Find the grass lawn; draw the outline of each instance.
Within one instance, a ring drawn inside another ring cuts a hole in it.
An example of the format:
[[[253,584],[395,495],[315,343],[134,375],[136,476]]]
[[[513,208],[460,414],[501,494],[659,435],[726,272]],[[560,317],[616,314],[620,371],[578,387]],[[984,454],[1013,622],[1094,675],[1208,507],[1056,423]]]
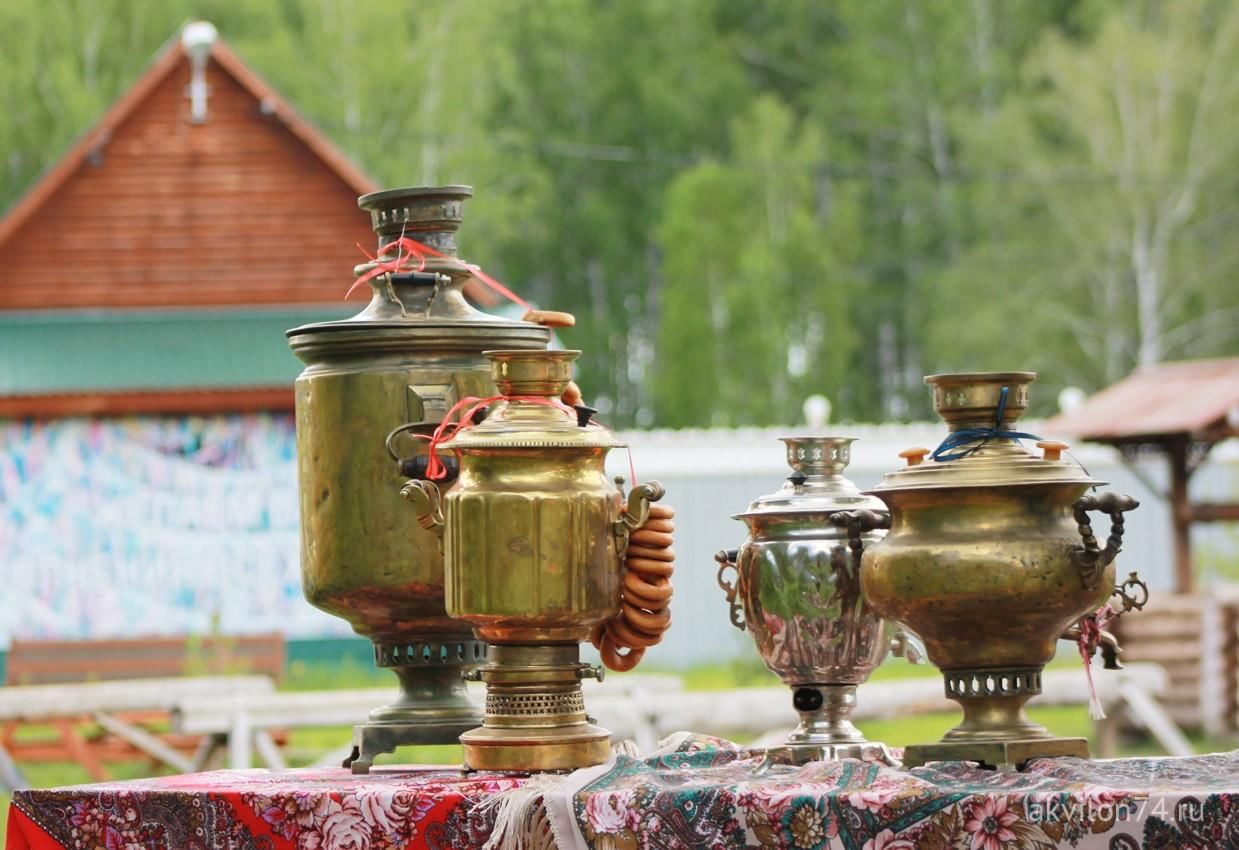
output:
[[[391,673],[353,663],[328,667],[293,663],[282,688],[288,690],[320,690],[396,686]],[[640,673],[667,672],[682,676],[686,688],[694,690],[723,690],[733,688],[773,686],[779,682],[755,657],[677,671],[641,668]],[[912,716],[896,720],[867,721],[862,725],[867,737],[896,746],[936,740],[959,719],[957,711]],[[348,728],[292,729],[285,755],[292,767],[315,763],[322,755],[347,743],[351,732]],[[1032,708],[1029,716],[1063,736],[1092,737],[1092,723],[1084,706]],[[32,787],[52,787],[90,782],[86,772],[74,763],[21,764]],[[402,763],[459,764],[459,746],[403,747],[397,755]],[[888,681],[940,675],[931,665],[912,666],[900,659],[890,659],[871,676],[874,681]],[[128,779],[144,775],[145,765],[137,762],[112,766],[114,779]],[[1198,752],[1233,749],[1236,742],[1193,737]],[[1148,741],[1123,746],[1122,755],[1156,755],[1159,751],[1155,743]],[[1063,654],[1050,665],[1055,668],[1079,667],[1079,660]],[[0,793],[0,836],[4,835],[9,797]]]

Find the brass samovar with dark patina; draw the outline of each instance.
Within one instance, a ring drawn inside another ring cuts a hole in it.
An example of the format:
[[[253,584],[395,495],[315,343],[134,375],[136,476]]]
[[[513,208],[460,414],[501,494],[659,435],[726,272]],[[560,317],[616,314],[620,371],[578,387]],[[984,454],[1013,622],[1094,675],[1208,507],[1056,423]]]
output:
[[[850,460],[852,437],[784,437],[791,474],[778,492],[754,500],[745,512],[734,516],[748,526],[749,537],[738,550],[719,552],[718,582],[727,594],[732,625],[748,630],[765,665],[793,690],[793,705],[802,719],[782,745],[767,751],[771,761],[797,763],[844,758],[895,760],[884,744],[868,741],[851,721],[858,686],[866,681],[890,650],[915,658],[914,639],[890,626],[872,608],[861,594],[859,557],[862,547],[882,540],[890,518],[883,501],[864,494],[843,474]],[[729,569],[735,571],[735,585],[724,577]],[[857,532],[850,541],[849,527]]]
[[[466,768],[485,770],[565,770],[600,764],[610,755],[610,735],[586,716],[580,680],[601,675],[601,670],[579,661],[579,647],[599,624],[612,618],[620,607],[622,571],[630,534],[643,526],[662,489],[655,481],[637,485],[626,495],[604,472],[607,452],[624,444],[590,418],[590,408],[570,409],[560,402],[579,351],[487,351],[501,398],[494,400],[481,424],[457,431],[441,448],[459,457],[459,479],[446,493],[431,480],[411,479],[402,491],[415,505],[420,523],[444,537],[447,613],[471,624],[478,639],[489,643],[488,663],[474,674],[487,684],[485,723],[461,735]]]
[[[1124,513],[1138,507],[1136,500],[1112,493],[1088,494],[1100,482],[1063,453],[1067,445],[1014,431],[1035,372],[940,374],[928,377],[936,409],[952,430],[938,450],[910,449],[901,453],[908,466],[888,474],[870,491],[890,508],[891,528],[882,540],[864,546],[861,587],[870,604],[884,617],[907,626],[923,640],[929,659],[944,673],[946,696],[962,705],[965,719],[937,743],[907,747],[905,766],[945,760],[966,760],[1001,769],[1015,769],[1034,757],[1089,756],[1085,738],[1058,738],[1026,716],[1023,705],[1041,690],[1042,667],[1053,657],[1059,637],[1075,634],[1090,617],[1096,635],[1100,608],[1105,619],[1145,604],[1148,590],[1134,573],[1116,589],[1114,559],[1121,545]],[[1105,546],[1099,545],[1092,532],[1089,513],[1108,513],[1112,525]],[[1022,439],[1038,440],[1039,456],[1021,446]],[[1106,666],[1117,663],[1111,646]]]
[[[406,744],[455,743],[459,734],[481,722],[481,710],[467,697],[461,674],[482,662],[486,650],[467,624],[450,618],[445,611],[443,561],[437,536],[408,522],[408,506],[400,499],[399,488],[409,476],[425,473],[427,437],[459,398],[493,395],[491,368],[481,352],[491,348],[544,350],[550,338],[547,327],[490,316],[471,307],[462,293],[473,272],[457,257],[456,236],[469,186],[392,189],[362,196],[358,205],[369,211],[381,248],[405,235],[428,248],[419,271],[392,270],[371,278],[372,297],[365,309],[350,319],[302,326],[287,332],[292,350],[306,365],[295,386],[304,594],[313,605],[347,620],[355,631],[374,642],[376,665],[392,669],[401,683],[398,701],[372,711],[368,722],[354,728],[353,772],[366,772],[375,756]],[[360,278],[377,267],[368,262],[354,270]]]

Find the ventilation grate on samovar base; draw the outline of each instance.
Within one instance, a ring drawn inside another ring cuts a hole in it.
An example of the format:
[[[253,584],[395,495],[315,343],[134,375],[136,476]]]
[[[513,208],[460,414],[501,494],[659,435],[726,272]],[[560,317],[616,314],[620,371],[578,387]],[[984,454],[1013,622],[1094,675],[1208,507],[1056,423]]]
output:
[[[569,691],[531,694],[511,694],[497,693],[493,690],[488,691],[486,698],[486,714],[491,717],[558,717],[568,715],[584,715],[585,707],[582,692],[578,689]]]
[[[954,699],[982,697],[1029,696],[1042,693],[1041,683],[1042,667],[1011,667],[968,670],[960,669],[943,671],[946,697]]]
[[[378,642],[374,644],[375,664],[380,667],[429,666],[455,666],[480,664],[485,660],[486,643],[475,640],[458,640],[446,642],[435,641],[419,642]]]

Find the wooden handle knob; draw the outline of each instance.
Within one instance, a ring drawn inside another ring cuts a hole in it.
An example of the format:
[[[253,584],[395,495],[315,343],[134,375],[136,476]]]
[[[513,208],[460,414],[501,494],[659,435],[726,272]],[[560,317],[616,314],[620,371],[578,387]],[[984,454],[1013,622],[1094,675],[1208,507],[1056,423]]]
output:
[[[524,314],[523,320],[529,322],[552,328],[571,327],[575,326],[575,318],[573,314],[565,312],[531,309]]]
[[[906,460],[908,468],[919,465],[930,452],[929,448],[919,447],[914,447],[899,452],[897,456]]]
[[[1035,447],[1043,449],[1044,455],[1044,459],[1048,461],[1056,461],[1060,460],[1061,453],[1069,448],[1069,444],[1060,441],[1048,440],[1035,442]]]

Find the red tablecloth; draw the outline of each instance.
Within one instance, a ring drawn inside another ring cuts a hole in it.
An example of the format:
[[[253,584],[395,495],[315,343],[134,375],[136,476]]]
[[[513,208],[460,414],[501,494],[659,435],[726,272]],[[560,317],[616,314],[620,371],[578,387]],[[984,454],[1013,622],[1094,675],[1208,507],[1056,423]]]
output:
[[[1133,759],[1093,762],[1071,759],[1036,761],[1025,774],[998,774],[955,763],[905,770],[855,760],[759,770],[761,762],[749,752],[716,739],[680,735],[662,754],[642,760],[619,756],[610,764],[565,776],[521,777],[461,773],[440,768],[388,769],[358,778],[343,770],[229,771],[15,793],[9,815],[9,850],[56,848],[251,850],[475,850],[493,836],[539,848],[630,850],[712,847],[802,850],[1045,850],[1055,847],[1120,850],[1239,848],[1239,753],[1172,759]]]

